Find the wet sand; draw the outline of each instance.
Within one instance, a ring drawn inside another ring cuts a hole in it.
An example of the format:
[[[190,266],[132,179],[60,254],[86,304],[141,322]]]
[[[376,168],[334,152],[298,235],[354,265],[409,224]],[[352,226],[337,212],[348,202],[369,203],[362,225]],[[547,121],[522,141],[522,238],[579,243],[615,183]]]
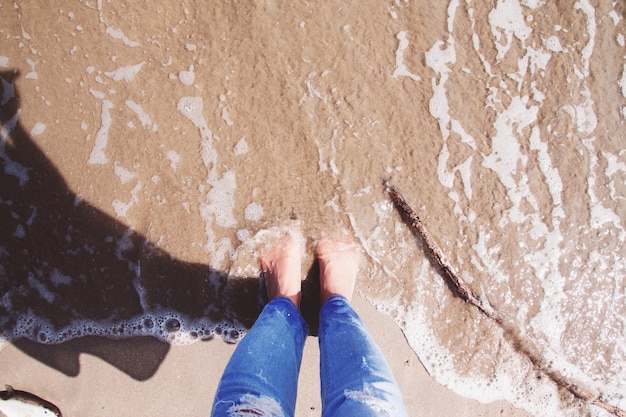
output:
[[[327,225],[349,229],[363,246],[366,259],[357,289],[360,309],[393,364],[412,412],[476,416],[520,413],[501,403],[483,407],[456,394],[486,402],[504,399],[534,415],[607,415],[558,388],[496,324],[454,296],[402,223],[381,184],[390,178],[420,215],[444,253],[473,290],[509,318],[517,333],[537,347],[547,364],[615,404],[624,406],[626,262],[622,252],[626,239],[626,61],[626,26],[624,2],[511,0],[488,3],[453,0],[443,3],[408,0],[329,3],[233,2],[178,2],[150,3],[93,1],[47,3],[0,0],[0,123],[0,331],[11,342],[0,354],[2,381],[50,399],[72,414],[99,413],[106,404],[162,410],[169,401],[206,410],[221,369],[233,346],[218,339],[237,341],[253,322],[264,302],[253,238],[257,231],[299,218],[309,239]],[[311,412],[318,387],[302,387],[300,412]],[[315,322],[315,283],[309,280],[305,315]],[[316,375],[315,350],[310,339],[303,376]]]

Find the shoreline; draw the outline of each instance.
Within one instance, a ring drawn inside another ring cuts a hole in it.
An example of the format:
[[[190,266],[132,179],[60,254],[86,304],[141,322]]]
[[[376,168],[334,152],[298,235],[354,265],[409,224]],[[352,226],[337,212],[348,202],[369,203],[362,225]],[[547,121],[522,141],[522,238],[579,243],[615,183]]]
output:
[[[169,345],[152,338],[138,338],[102,343],[101,339],[76,340],[59,345],[30,345],[30,355],[10,342],[0,353],[0,375],[4,376],[0,382],[37,395],[57,405],[65,417],[87,415],[102,416],[131,415],[135,416],[208,415],[216,388],[224,368],[236,346],[217,339],[196,342],[188,345]],[[459,396],[436,382],[431,378],[407,343],[401,331],[388,317],[374,309],[365,299],[358,295],[353,299],[354,306],[384,353],[401,388],[409,415],[431,416],[450,415],[473,417],[483,416],[526,417],[530,415],[504,401],[485,404]],[[296,416],[319,416],[321,412],[319,376],[319,351],[316,337],[309,336],[306,340],[300,374]],[[37,360],[33,355],[41,355]]]

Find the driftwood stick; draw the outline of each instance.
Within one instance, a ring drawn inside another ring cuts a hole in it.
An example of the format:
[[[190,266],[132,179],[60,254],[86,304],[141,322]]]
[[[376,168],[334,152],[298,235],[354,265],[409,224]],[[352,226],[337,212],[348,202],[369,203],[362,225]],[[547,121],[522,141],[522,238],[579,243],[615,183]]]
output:
[[[541,352],[541,348],[534,342],[523,336],[515,325],[497,310],[486,300],[476,294],[454,269],[433,237],[427,230],[416,213],[408,204],[398,190],[385,179],[383,184],[396,208],[404,221],[421,242],[428,258],[430,259],[446,281],[463,300],[473,305],[488,317],[496,322],[504,331],[505,335],[518,351],[526,355],[536,369],[542,372],[560,387],[566,390],[579,399],[602,408],[607,411],[619,417],[626,417],[626,411],[610,404],[603,400],[599,394],[595,394],[570,380],[560,372],[551,368]]]

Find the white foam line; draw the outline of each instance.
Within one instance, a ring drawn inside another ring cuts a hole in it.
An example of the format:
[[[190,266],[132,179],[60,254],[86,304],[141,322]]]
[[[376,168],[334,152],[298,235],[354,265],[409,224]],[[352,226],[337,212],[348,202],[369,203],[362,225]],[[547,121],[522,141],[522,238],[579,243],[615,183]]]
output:
[[[106,34],[113,38],[113,39],[120,40],[126,45],[130,47],[137,47],[141,45],[140,43],[129,39],[123,32],[121,29],[108,26],[106,30]]]
[[[144,288],[141,283],[141,261],[139,258],[137,262],[136,275],[132,281],[133,287],[134,287],[139,299],[139,302],[144,312],[150,311],[148,299],[147,301],[146,297],[146,292]]]
[[[204,165],[208,168],[212,165],[214,166],[217,161],[217,155],[213,149],[212,144],[214,137],[205,120],[202,113],[203,107],[203,102],[201,97],[182,97],[178,103],[178,109],[185,117],[189,119],[200,132],[202,140],[201,148],[201,154]]]
[[[210,181],[211,189],[207,194],[207,198],[211,203],[209,206],[209,212],[214,215],[215,222],[219,227],[230,228],[237,226],[237,221],[233,215],[233,211],[235,203],[234,198],[234,191],[236,186],[235,173],[232,171],[226,171],[220,179]]]
[[[55,299],[55,294],[48,289],[45,284],[40,281],[36,278],[32,272],[28,272],[28,282],[30,287],[36,289],[41,297],[45,299],[49,303],[53,303]]]
[[[114,167],[114,171],[117,176],[122,184],[126,184],[128,182],[132,179],[137,177],[137,173],[128,170],[120,165],[116,162]]]
[[[123,253],[133,249],[134,245],[130,237],[134,234],[134,230],[132,228],[128,228],[124,233],[122,237],[116,242],[116,248],[115,252],[116,254],[116,258],[120,261],[124,261],[124,260],[128,261],[123,255]],[[130,260],[129,263],[129,270],[134,270],[130,266]]]
[[[589,74],[590,59],[592,55],[595,41],[596,27],[595,10],[588,0],[580,0],[575,3],[574,9],[581,10],[587,15],[587,23],[586,28],[589,36],[589,40],[581,52],[583,63],[583,77],[586,78]]]
[[[101,126],[96,135],[94,147],[93,147],[87,163],[94,164],[104,164],[108,162],[108,159],[104,153],[108,139],[108,134],[112,119],[110,114],[110,110],[113,109],[113,103],[107,99],[102,102],[101,119]]]
[[[514,36],[523,43],[528,37],[532,30],[526,26],[522,10],[518,0],[499,0],[495,8],[493,8],[489,14],[488,18],[492,34],[496,41],[495,45],[498,52],[496,57],[496,61],[500,61],[511,47]],[[505,37],[505,42],[502,42],[502,37]]]
[[[571,105],[564,105],[561,109],[568,113],[576,124],[577,130],[584,135],[592,135],[592,134],[597,126],[597,118],[594,109],[594,103],[591,97],[591,93],[585,84],[581,89],[581,96],[585,97],[582,103],[575,106]]]
[[[328,169],[328,165],[325,161],[324,163],[323,153],[322,149],[318,140],[316,138],[315,140],[316,146],[317,144],[319,158],[318,163],[319,172],[324,172]]]
[[[143,110],[142,106],[130,99],[125,102],[126,106],[135,112],[141,122],[142,126],[147,127],[151,126],[152,122],[150,116]]]
[[[103,73],[115,81],[119,81],[123,80],[126,82],[131,82],[135,77],[145,63],[146,62],[140,62],[140,63],[119,68],[113,71]]]
[[[614,227],[620,230],[620,240],[624,242],[626,232],[621,224],[621,219],[616,213],[602,205],[602,203],[596,195],[594,190],[596,184],[597,176],[595,172],[595,168],[598,164],[598,159],[593,142],[595,141],[595,137],[593,137],[582,141],[584,145],[588,150],[589,158],[588,193],[590,200],[590,207],[591,213],[590,224],[592,228],[597,229],[606,223],[612,223]]]
[[[526,219],[521,206],[522,200],[526,199],[536,209],[537,203],[528,188],[528,180],[525,172],[518,172],[517,167],[520,162],[525,167],[528,159],[527,155],[523,154],[517,136],[525,127],[529,126],[536,120],[538,112],[538,106],[531,106],[527,107],[528,97],[517,97],[512,97],[509,107],[498,115],[494,123],[495,133],[491,139],[491,153],[484,156],[482,165],[496,173],[500,181],[507,188],[507,194],[513,205],[502,217],[500,221],[500,227],[504,227],[507,218],[515,223],[521,223]]]
[[[563,183],[557,168],[553,167],[552,163],[546,142],[541,141],[539,129],[537,126],[534,126],[531,133],[530,140],[530,149],[539,151],[537,157],[541,171],[544,175],[552,200],[554,207],[552,212],[554,219],[561,218],[565,216],[564,212],[561,206],[562,200]]]
[[[205,248],[211,255],[211,264],[218,267],[227,255],[232,259],[235,253],[230,239],[225,237],[216,242],[216,236],[212,228],[214,224],[221,227],[230,228],[237,226],[237,222],[233,214],[233,210],[235,205],[234,196],[236,185],[235,173],[227,170],[220,179],[217,169],[217,153],[213,147],[213,140],[218,138],[210,130],[202,113],[203,107],[203,101],[201,97],[184,97],[179,100],[178,109],[185,117],[189,119],[200,132],[201,136],[201,156],[204,164],[208,171],[206,183],[212,186],[206,196],[206,202],[201,202],[199,208],[201,216],[205,223],[205,233],[207,237]]]
[[[472,38],[472,44],[474,49],[478,55],[481,62],[485,71],[489,76],[490,78],[494,78],[495,76],[491,71],[491,65],[480,51],[480,39],[475,29],[476,25],[476,20],[473,12],[473,8],[469,7],[468,10],[468,15],[470,19],[471,25],[473,31]]]
[[[415,81],[419,81],[422,79],[420,77],[410,72],[407,68],[403,61],[404,53],[409,46],[409,42],[407,38],[407,31],[401,31],[396,36],[399,41],[398,47],[396,51],[396,67],[392,76],[397,79],[402,76],[407,77]]]
[[[461,137],[461,141],[469,146],[475,151],[478,150],[474,139],[471,135],[466,132],[460,122],[454,119],[451,119],[451,127],[452,131],[460,135]]]
[[[501,251],[501,245],[497,244],[491,247],[487,247],[487,240],[489,239],[490,231],[479,225],[478,241],[472,246],[472,248],[477,256],[472,256],[471,263],[477,267],[479,271],[485,271],[486,267],[486,275],[494,279],[498,283],[504,283],[509,281],[510,277],[501,266],[503,261],[498,255]]]
[[[626,64],[624,64],[624,65],[621,78],[618,82],[618,86],[620,87],[621,93],[624,98],[626,98]]]
[[[454,22],[456,11],[459,5],[459,0],[451,0],[449,4],[447,9],[448,19],[447,18],[448,32],[450,34],[452,34],[454,26]]]
[[[112,204],[117,216],[125,219],[128,221],[130,221],[127,215],[128,211],[133,205],[139,201],[138,196],[139,191],[141,190],[142,186],[141,182],[138,181],[131,191],[131,197],[129,201],[125,203],[117,198],[113,200]]]
[[[610,223],[620,231],[619,238],[622,242],[626,239],[626,232],[622,226],[620,217],[610,209],[605,207],[595,193],[594,189],[597,179],[595,168],[598,163],[598,159],[594,144],[596,136],[591,136],[597,126],[597,119],[593,107],[593,101],[588,87],[586,83],[581,94],[585,98],[582,104],[575,106],[566,106],[562,108],[571,115],[576,122],[579,132],[590,136],[583,140],[583,145],[588,149],[589,159],[588,191],[591,215],[590,226],[595,229],[602,227],[606,223]],[[579,0],[575,5],[575,9],[583,11],[587,17],[586,29],[590,39],[582,50],[583,67],[581,77],[586,78],[589,74],[590,59],[593,52],[596,30],[595,10],[588,0]]]
[[[321,100],[325,103],[327,102],[327,96],[321,94],[319,90],[314,87],[312,79],[312,75],[309,75],[309,79],[305,80],[305,85],[307,88],[308,93],[308,97],[313,98],[311,97],[316,97]]]
[[[335,128],[331,137],[331,154],[332,156],[329,161],[329,164],[334,177],[337,179],[340,175],[340,171],[335,162],[335,158],[337,155],[335,140],[337,136],[338,132],[338,128]]]
[[[605,176],[610,179],[609,182],[610,193],[612,200],[616,202],[621,199],[622,200],[626,200],[626,198],[618,193],[616,188],[615,179],[611,177],[613,177],[617,172],[621,171],[626,172],[626,163],[622,162],[618,162],[618,156],[607,152],[602,153],[605,158],[607,162],[607,167],[605,171]],[[626,152],[626,150],[622,150],[619,155],[624,155]]]
[[[472,156],[468,157],[462,164],[448,169],[450,154],[447,143],[451,130],[458,134],[461,138],[461,142],[467,144],[473,151],[477,149],[474,138],[466,132],[460,122],[451,118],[449,104],[447,98],[445,85],[448,81],[451,70],[449,65],[456,63],[456,53],[452,32],[456,10],[458,6],[458,1],[451,1],[447,10],[448,14],[448,29],[450,33],[447,41],[437,40],[425,55],[426,63],[437,74],[432,80],[433,95],[429,102],[429,110],[432,116],[438,121],[443,141],[442,148],[438,156],[437,174],[439,182],[446,188],[453,188],[457,171],[460,175],[463,185],[464,193],[469,200],[472,196],[471,179]],[[454,211],[463,219],[473,221],[475,214],[470,208],[467,214],[463,211],[458,194],[453,191],[448,195],[455,203]]]

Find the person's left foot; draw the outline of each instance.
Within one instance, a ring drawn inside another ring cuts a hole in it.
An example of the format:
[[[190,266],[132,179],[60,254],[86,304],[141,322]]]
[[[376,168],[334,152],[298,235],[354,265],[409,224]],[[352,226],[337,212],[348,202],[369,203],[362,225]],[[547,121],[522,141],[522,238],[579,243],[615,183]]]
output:
[[[300,244],[302,236],[299,230],[291,230],[270,242],[260,249],[260,259],[261,267],[263,271],[269,299],[271,300],[280,296],[288,297],[299,309],[301,293],[301,257]]]
[[[331,295],[343,295],[350,303],[355,286],[361,255],[361,248],[347,233],[333,238],[325,237],[318,241],[316,247],[316,255],[319,261],[320,273],[320,293],[322,305]]]

